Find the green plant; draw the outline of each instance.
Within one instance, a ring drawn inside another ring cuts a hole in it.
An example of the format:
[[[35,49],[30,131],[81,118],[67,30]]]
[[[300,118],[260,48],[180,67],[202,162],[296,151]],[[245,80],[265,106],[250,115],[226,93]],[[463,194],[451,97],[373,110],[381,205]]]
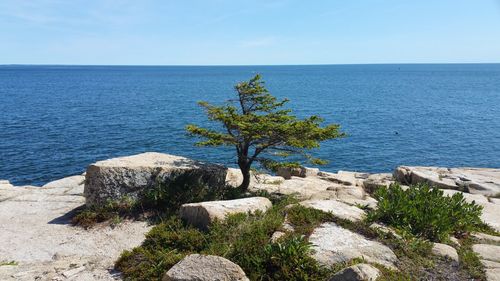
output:
[[[217,146],[224,145],[236,148],[237,162],[243,175],[243,181],[240,188],[246,191],[250,182],[250,171],[254,162],[260,162],[264,168],[276,168],[278,164],[275,157],[288,157],[292,155],[302,157],[314,164],[324,164],[324,160],[314,158],[306,152],[311,149],[319,147],[321,141],[343,137],[345,135],[339,131],[340,125],[332,124],[325,127],[320,126],[323,120],[316,115],[302,120],[291,114],[291,110],[283,108],[288,100],[278,100],[268,92],[259,74],[246,82],[242,82],[236,85],[237,99],[222,106],[217,106],[204,102],[198,103],[206,110],[209,120],[219,122],[222,126],[221,130],[203,128],[190,124],[186,128],[190,135],[206,139],[196,144],[203,146]],[[299,166],[295,161],[287,163],[279,163],[279,165],[288,165]]]
[[[124,251],[114,266],[122,272],[125,280],[161,280],[163,273],[185,256],[194,253],[223,256],[239,265],[251,280],[324,280],[329,271],[321,266],[313,259],[308,256],[310,248],[306,240],[297,236],[288,236],[284,237],[276,243],[271,242],[271,235],[282,226],[285,215],[285,207],[296,200],[292,198],[284,198],[275,201],[275,205],[265,213],[245,214],[237,214],[228,216],[224,221],[215,221],[207,231],[201,231],[186,224],[177,218],[173,217],[154,227],[147,235],[142,245],[130,251]]]
[[[280,239],[277,242],[268,244],[265,248],[266,272],[265,280],[326,280],[328,276],[332,273],[329,269],[321,266],[310,256],[311,250],[311,244],[302,236],[300,236],[296,235],[288,235]]]
[[[450,197],[443,195],[443,191],[429,186],[425,184],[415,185],[404,191],[398,184],[394,184],[389,187],[381,187],[374,193],[374,197],[378,200],[378,207],[375,211],[370,211],[368,217],[369,221],[380,221],[415,235],[434,241],[442,241],[447,239],[450,234],[461,236],[471,231],[484,226],[480,219],[482,207],[474,203],[467,203],[461,193],[457,193]]]
[[[0,261],[0,266],[17,266],[18,264],[18,262],[14,261]]]

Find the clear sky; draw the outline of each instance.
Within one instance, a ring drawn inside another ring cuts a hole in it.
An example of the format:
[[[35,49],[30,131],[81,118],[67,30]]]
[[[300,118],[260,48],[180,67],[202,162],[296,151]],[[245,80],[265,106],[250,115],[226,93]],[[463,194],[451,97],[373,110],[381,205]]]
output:
[[[425,63],[500,62],[500,0],[272,0],[239,1],[235,0],[63,0],[0,0],[0,64],[68,64],[175,65],[292,64],[398,63]]]

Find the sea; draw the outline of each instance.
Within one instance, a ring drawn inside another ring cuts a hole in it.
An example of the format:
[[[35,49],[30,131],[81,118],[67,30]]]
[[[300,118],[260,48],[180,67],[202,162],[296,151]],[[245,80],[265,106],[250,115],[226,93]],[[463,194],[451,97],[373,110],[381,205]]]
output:
[[[321,147],[312,151],[313,155],[330,161],[320,169],[327,171],[391,172],[400,165],[443,166],[447,167],[466,166],[500,168],[500,64],[383,64],[377,65],[255,66],[74,66],[6,65],[0,66],[0,179],[6,179],[17,185],[40,185],[67,176],[83,173],[88,165],[99,160],[151,151],[180,155],[199,160],[235,166],[235,153],[232,147],[194,147],[196,140],[186,135],[185,125],[196,124],[216,128],[217,124],[210,123],[196,102],[203,101],[219,104],[235,98],[234,85],[260,73],[272,95],[289,99],[288,107],[300,118],[319,114],[327,123],[338,123],[348,137],[322,143]]]

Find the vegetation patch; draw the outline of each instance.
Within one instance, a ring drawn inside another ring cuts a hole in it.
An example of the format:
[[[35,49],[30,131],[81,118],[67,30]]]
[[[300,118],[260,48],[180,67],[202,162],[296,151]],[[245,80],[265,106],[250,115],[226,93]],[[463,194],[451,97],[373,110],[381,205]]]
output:
[[[461,237],[474,230],[483,229],[485,224],[479,219],[483,208],[474,202],[470,203],[466,202],[462,194],[457,193],[450,197],[443,195],[443,191],[429,186],[425,184],[411,186],[408,190],[404,190],[399,184],[394,184],[389,187],[381,187],[374,193],[374,197],[378,200],[378,209],[369,213],[369,221],[380,221],[389,225],[395,227],[419,237],[438,242],[447,240],[450,235]]]
[[[116,268],[123,272],[124,279],[131,280],[160,280],[165,272],[177,262],[187,255],[197,253],[221,256],[230,260],[241,266],[251,280],[324,280],[332,274],[331,269],[320,266],[310,255],[311,248],[305,237],[297,233],[289,233],[272,243],[271,237],[274,232],[281,229],[285,216],[285,207],[296,200],[286,198],[279,201],[269,210],[265,214],[257,213],[252,215],[242,214],[231,215],[225,221],[217,221],[206,231],[201,231],[186,224],[177,218],[173,217],[156,226],[147,234],[146,239],[141,246],[129,251],[125,251],[116,263]]]

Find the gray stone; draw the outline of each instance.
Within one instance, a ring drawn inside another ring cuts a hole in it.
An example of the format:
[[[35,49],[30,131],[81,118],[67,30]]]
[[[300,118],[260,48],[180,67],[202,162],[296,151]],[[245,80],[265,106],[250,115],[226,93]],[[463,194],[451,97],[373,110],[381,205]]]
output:
[[[482,259],[494,262],[500,263],[500,246],[487,244],[477,244],[472,247],[473,251],[479,255],[481,259]]]
[[[253,213],[257,211],[265,212],[273,206],[270,200],[264,197],[251,197],[247,198],[233,200],[213,201],[183,204],[180,209],[180,217],[189,223],[200,228],[205,228],[215,220],[224,220],[227,215],[239,213]]]
[[[375,281],[380,275],[380,271],[376,268],[368,264],[357,264],[344,269],[338,273],[337,273],[328,281]]]
[[[428,183],[439,188],[461,190],[474,194],[482,194],[488,196],[494,196],[500,193],[500,169],[482,168],[453,168],[431,167],[409,166],[399,166],[394,172],[394,176],[396,180],[404,184]]]
[[[366,214],[362,209],[344,203],[336,200],[308,200],[298,203],[302,206],[320,210],[326,212],[330,213],[339,218],[348,220],[353,221],[359,221],[363,219]]]
[[[227,168],[219,165],[202,163],[182,157],[159,153],[149,152],[136,155],[111,159],[97,162],[89,166],[86,172],[84,195],[85,195],[87,205],[103,204],[110,200],[119,200],[126,196],[134,199],[139,198],[146,191],[159,183],[170,185],[179,184],[177,183],[198,185],[201,183],[207,186],[208,188],[219,187],[225,184],[226,178]]]
[[[486,276],[487,281],[500,281],[500,263],[486,260],[481,260],[481,262],[485,268]]]
[[[276,175],[282,177],[286,179],[290,179],[293,177],[300,177],[304,178],[306,177],[317,176],[320,171],[316,168],[300,167],[293,167],[295,168],[287,167],[281,167],[276,171]]]
[[[479,243],[486,244],[495,244],[500,245],[500,236],[495,236],[482,233],[473,233],[472,235]]]
[[[337,263],[343,262],[347,262],[353,259],[361,258],[370,263],[377,263],[392,269],[396,269],[395,263],[398,259],[392,250],[386,246],[378,242],[369,240],[363,236],[343,228],[334,223],[324,223],[313,231],[309,238],[309,242],[311,242],[314,253],[312,256],[320,263],[326,266],[330,266]]]
[[[457,251],[452,247],[448,245],[439,243],[434,243],[432,250],[432,253],[438,256],[448,258],[458,263],[459,261],[459,257]]]
[[[393,175],[389,173],[380,173],[376,174],[372,174],[368,176],[368,178],[363,181],[363,185],[364,189],[368,192],[374,192],[378,187],[383,186],[387,187],[391,184],[394,183]]]
[[[370,225],[370,229],[371,228],[382,233],[386,235],[390,235],[389,234],[395,237],[395,238],[402,239],[402,237],[398,234],[397,234],[395,230],[387,226],[377,223],[373,223]]]
[[[85,181],[85,177],[81,175],[75,175],[50,182],[42,186],[44,188],[73,188],[81,186],[84,186]]]
[[[217,256],[193,254],[186,257],[175,265],[164,274],[163,281],[245,281],[249,280],[243,271],[240,266],[222,257]]]

